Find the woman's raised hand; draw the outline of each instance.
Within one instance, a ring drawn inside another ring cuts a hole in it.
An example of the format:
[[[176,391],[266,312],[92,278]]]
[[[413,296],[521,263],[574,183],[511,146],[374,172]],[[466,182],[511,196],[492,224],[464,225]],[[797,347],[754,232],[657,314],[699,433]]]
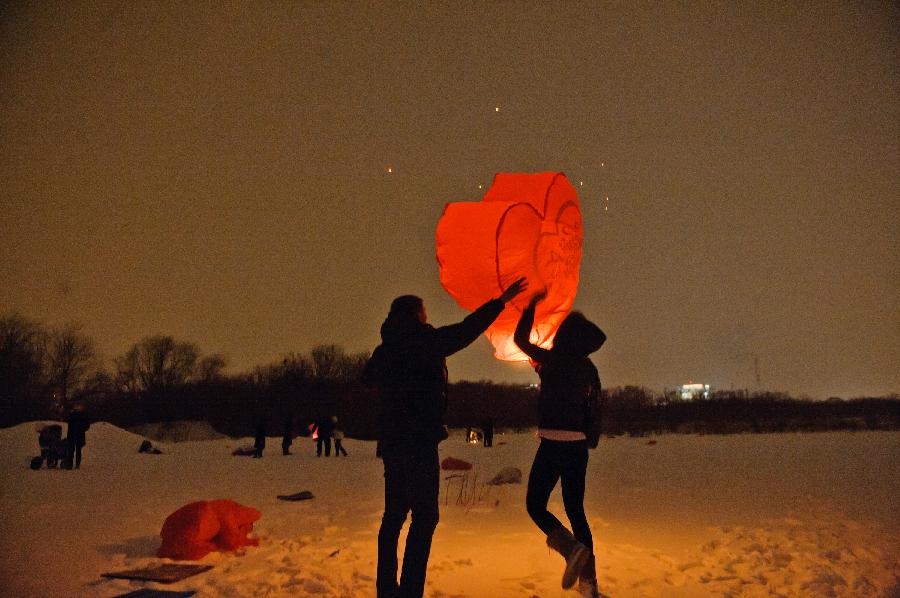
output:
[[[531,298],[529,303],[529,307],[534,307],[541,301],[546,298],[547,294],[546,288],[544,288],[534,294]]]

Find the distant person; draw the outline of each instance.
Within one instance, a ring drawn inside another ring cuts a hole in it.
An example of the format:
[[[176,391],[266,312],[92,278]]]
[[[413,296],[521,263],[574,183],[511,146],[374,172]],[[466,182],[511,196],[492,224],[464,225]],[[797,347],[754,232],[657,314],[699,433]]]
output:
[[[142,454],[151,454],[156,455],[163,454],[161,450],[153,446],[151,440],[144,439],[139,447],[138,452]]]
[[[519,279],[510,285],[498,298],[487,302],[459,323],[439,328],[429,326],[422,298],[410,295],[400,296],[392,302],[389,313],[381,328],[382,344],[376,348],[363,373],[363,383],[378,386],[380,397],[380,445],[385,471],[385,508],[378,536],[377,593],[378,598],[422,598],[433,534],[439,519],[438,501],[440,472],[437,444],[448,436],[443,421],[447,398],[447,377],[446,358],[472,343],[502,312],[506,303],[526,289],[525,279]],[[401,529],[410,510],[412,519],[407,539],[399,585],[397,581],[398,564],[397,551]]]
[[[493,421],[489,420],[483,424],[483,445],[486,449],[492,447],[494,431]]]
[[[82,460],[82,450],[86,443],[86,433],[90,426],[90,423],[81,405],[76,405],[69,416],[68,420],[67,439],[69,454],[69,458],[76,469],[80,468]]]
[[[45,461],[48,468],[55,468],[62,456],[67,453],[64,441],[62,439],[62,426],[58,424],[36,424],[41,455],[32,460],[32,469],[39,469]]]
[[[253,458],[262,458],[266,443],[267,425],[267,419],[264,415],[257,418],[257,424],[255,434],[254,451]]]
[[[283,455],[287,456],[291,454],[290,450],[293,440],[294,433],[293,426],[293,413],[287,413],[284,418],[283,426],[282,449]]]
[[[333,417],[333,430],[332,434],[334,441],[334,451],[336,457],[343,455],[344,456],[348,456],[348,454],[342,445],[342,442],[344,438],[344,433],[338,422],[337,417]]]
[[[319,419],[317,423],[317,457],[321,457],[323,452],[323,446],[325,456],[327,457],[331,456],[332,434],[333,427],[330,415]]]
[[[588,356],[603,345],[607,336],[579,312],[571,312],[559,327],[551,350],[544,349],[530,343],[536,304],[546,296],[543,292],[535,295],[522,314],[514,335],[514,342],[533,362],[541,380],[538,402],[540,443],[529,476],[526,499],[527,513],[547,536],[547,544],[567,560],[562,580],[563,589],[572,587],[577,579],[581,595],[595,598],[599,596],[592,536],[583,507],[589,440],[592,447],[597,445],[590,410],[595,408],[600,389],[599,374]],[[565,510],[572,528],[572,533],[547,509],[549,497],[560,479]]]

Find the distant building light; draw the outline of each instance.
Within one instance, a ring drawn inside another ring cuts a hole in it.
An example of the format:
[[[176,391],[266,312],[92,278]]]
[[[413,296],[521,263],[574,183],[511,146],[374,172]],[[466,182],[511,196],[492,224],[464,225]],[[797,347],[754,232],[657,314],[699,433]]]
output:
[[[683,400],[691,400],[699,398],[710,399],[711,389],[709,384],[695,383],[692,382],[687,384],[675,387],[676,395]]]

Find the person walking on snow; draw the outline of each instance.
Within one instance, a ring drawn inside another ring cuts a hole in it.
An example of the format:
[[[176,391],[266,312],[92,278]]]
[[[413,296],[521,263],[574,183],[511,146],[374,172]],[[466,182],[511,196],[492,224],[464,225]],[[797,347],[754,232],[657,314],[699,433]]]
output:
[[[393,301],[388,315],[381,328],[382,344],[376,348],[363,373],[363,383],[380,388],[380,439],[385,479],[385,508],[378,536],[378,548],[376,588],[378,598],[422,598],[433,535],[439,519],[438,503],[440,472],[438,444],[448,436],[443,421],[446,404],[447,373],[446,358],[469,345],[493,323],[507,303],[527,287],[524,278],[514,282],[496,299],[490,300],[459,323],[438,328],[429,326],[422,298],[410,295],[399,296]],[[398,562],[397,552],[400,533],[406,518],[411,511],[412,519],[407,539],[399,585],[397,581]]]
[[[541,386],[538,401],[540,443],[529,475],[526,499],[527,513],[547,536],[547,544],[567,560],[562,580],[562,588],[569,589],[578,581],[579,590],[586,598],[599,598],[592,535],[585,515],[583,503],[589,444],[594,448],[599,438],[599,428],[595,426],[592,410],[597,409],[600,386],[599,374],[588,356],[604,344],[607,336],[579,312],[571,312],[559,327],[551,350],[544,349],[530,343],[536,305],[546,296],[543,291],[534,296],[522,314],[514,335],[514,342],[533,362],[540,378]],[[571,533],[547,508],[549,497],[560,479],[565,510],[572,528]]]
[[[342,443],[344,436],[344,432],[338,423],[337,416],[332,417],[333,423],[333,430],[332,434],[334,441],[334,449],[335,457],[343,456],[348,456],[348,454],[342,445]]]

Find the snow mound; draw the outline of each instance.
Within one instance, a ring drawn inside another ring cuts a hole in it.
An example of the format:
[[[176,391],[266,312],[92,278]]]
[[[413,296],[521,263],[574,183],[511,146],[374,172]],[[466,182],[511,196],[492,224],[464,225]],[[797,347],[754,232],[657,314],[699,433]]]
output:
[[[158,442],[173,443],[191,441],[203,441],[223,439],[228,437],[216,431],[208,421],[174,421],[172,422],[158,422],[129,427],[128,430],[144,437]]]
[[[22,423],[8,428],[0,429],[0,441],[5,446],[26,447],[35,454],[39,453],[38,436],[39,430],[46,425],[57,424],[62,426],[64,437],[68,426],[64,421],[42,420]],[[86,435],[88,443],[98,442],[116,448],[127,447],[136,451],[142,440],[141,436],[106,422],[93,422]]]

